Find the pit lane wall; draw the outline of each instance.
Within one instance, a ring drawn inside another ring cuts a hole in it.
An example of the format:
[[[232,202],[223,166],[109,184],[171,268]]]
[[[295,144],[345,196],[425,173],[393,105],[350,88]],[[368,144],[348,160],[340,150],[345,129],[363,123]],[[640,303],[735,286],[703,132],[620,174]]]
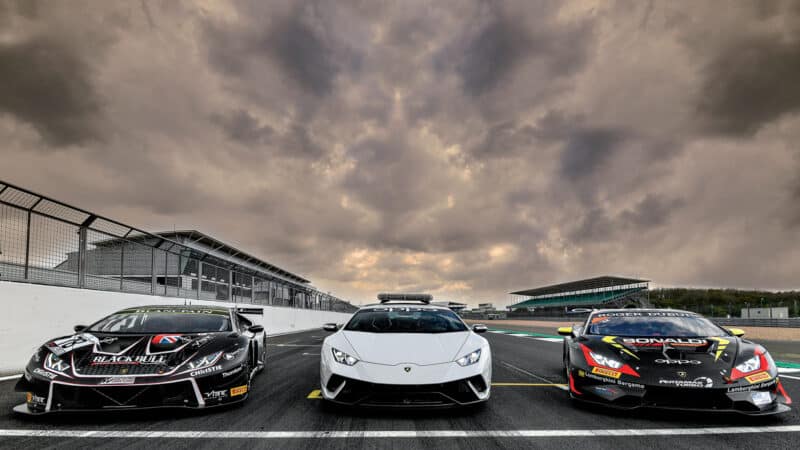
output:
[[[342,323],[349,319],[351,314],[344,313],[238,303],[195,300],[126,293],[122,293],[0,281],[0,300],[3,304],[0,315],[0,375],[18,373],[23,370],[34,350],[48,339],[73,333],[72,328],[78,324],[87,325],[107,315],[126,307],[150,305],[181,305],[185,304],[251,307],[264,309],[264,316],[248,315],[253,322],[263,325],[268,335],[315,329],[329,322]]]

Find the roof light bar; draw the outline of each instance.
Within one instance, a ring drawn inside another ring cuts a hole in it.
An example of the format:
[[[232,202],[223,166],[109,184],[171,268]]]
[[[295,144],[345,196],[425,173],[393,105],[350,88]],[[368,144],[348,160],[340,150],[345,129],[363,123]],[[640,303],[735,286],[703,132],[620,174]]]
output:
[[[396,302],[420,302],[425,304],[429,304],[433,299],[432,295],[428,294],[419,294],[397,293],[382,293],[378,294],[379,303]]]

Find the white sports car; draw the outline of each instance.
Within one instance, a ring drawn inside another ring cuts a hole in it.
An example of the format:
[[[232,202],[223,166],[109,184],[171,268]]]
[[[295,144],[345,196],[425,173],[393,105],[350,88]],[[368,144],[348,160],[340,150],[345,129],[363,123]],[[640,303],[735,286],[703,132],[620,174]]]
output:
[[[380,304],[365,306],[355,313],[346,325],[327,324],[324,330],[336,332],[323,341],[320,360],[321,390],[324,400],[338,404],[386,407],[420,407],[469,405],[487,401],[490,397],[492,367],[490,346],[487,340],[476,334],[487,331],[484,325],[468,326],[449,308],[430,305],[431,296],[410,294],[380,294]]]

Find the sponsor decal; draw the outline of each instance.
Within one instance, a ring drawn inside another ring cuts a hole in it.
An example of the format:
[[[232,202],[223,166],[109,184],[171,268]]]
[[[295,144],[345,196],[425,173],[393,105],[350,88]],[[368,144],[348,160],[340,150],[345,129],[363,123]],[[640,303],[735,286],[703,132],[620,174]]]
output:
[[[649,338],[623,338],[622,341],[626,344],[636,346],[659,346],[668,345],[672,347],[700,347],[708,344],[707,339],[691,338],[661,338],[651,337]]]
[[[768,380],[772,377],[771,376],[768,372],[762,372],[747,376],[746,375],[745,379],[752,384]]]
[[[664,359],[656,359],[655,362],[656,364],[677,365],[700,365],[703,363],[698,360]]]
[[[37,368],[33,370],[34,374],[36,374],[52,380],[53,379],[55,379],[57,375],[51,372],[38,368]]]
[[[207,399],[222,399],[227,398],[228,394],[228,390],[223,390],[213,391],[214,390],[203,393],[204,398]]]
[[[152,365],[165,364],[168,358],[164,355],[143,355],[132,357],[134,356],[118,355],[111,356],[105,355],[94,356],[91,365]]]
[[[99,384],[104,385],[120,385],[135,384],[135,376],[115,376],[113,377],[108,377],[101,380]]]
[[[226,378],[230,376],[234,375],[242,371],[242,367],[241,366],[232,370],[221,374],[222,378]]]
[[[777,379],[773,379],[769,381],[761,383],[757,385],[743,386],[727,388],[727,392],[730,393],[743,392],[747,391],[758,390],[769,388],[775,386],[777,383]]]
[[[27,392],[26,398],[26,402],[29,404],[38,405],[46,405],[47,399],[44,397],[38,396],[31,392]]]
[[[230,396],[232,397],[242,395],[248,392],[248,388],[247,384],[242,386],[236,387],[230,389]]]
[[[160,313],[183,314],[214,314],[227,316],[229,313],[223,310],[206,309],[162,308],[133,308],[133,309],[122,311],[122,313]]]
[[[151,339],[151,344],[158,345],[165,345],[174,344],[180,341],[182,337],[181,335],[156,335]]]
[[[406,366],[405,368],[404,366],[404,371],[407,373],[411,371],[412,368],[410,366]]]
[[[611,379],[599,376],[589,373],[583,372],[582,376],[579,370],[579,375],[583,377],[607,383],[615,384],[624,387],[636,389],[645,389],[645,386],[641,384],[628,382],[618,379]]]
[[[586,376],[586,372],[584,370],[580,370],[579,369],[578,374],[580,377],[584,377]]]
[[[692,380],[685,380],[663,379],[659,379],[659,384],[666,385],[678,387],[695,388],[709,388],[713,387],[713,380],[707,377],[699,377]]]
[[[600,313],[595,315],[594,317],[697,317],[697,315],[692,313],[680,312],[668,312],[653,311],[649,312],[616,312]]]
[[[222,369],[222,365],[218,365],[210,367],[193,371],[188,374],[192,377],[195,377],[213,373]]]
[[[609,369],[598,367],[593,367],[592,369],[592,373],[616,379],[619,379],[621,375],[621,372]]]

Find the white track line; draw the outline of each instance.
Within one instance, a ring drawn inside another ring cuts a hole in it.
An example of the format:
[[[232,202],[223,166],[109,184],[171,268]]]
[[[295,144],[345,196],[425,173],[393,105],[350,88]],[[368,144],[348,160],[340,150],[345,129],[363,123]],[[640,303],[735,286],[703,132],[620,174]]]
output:
[[[780,374],[780,379],[785,379],[800,380],[800,377],[791,376],[783,374]]]
[[[512,430],[403,430],[381,431],[277,431],[270,432],[226,431],[112,431],[66,430],[0,429],[0,437],[97,438],[189,439],[286,439],[407,438],[528,438],[587,437],[689,436],[706,435],[754,434],[773,433],[791,433],[800,432],[800,425],[786,425],[784,426],[736,427],[673,428],[633,429]]]
[[[18,375],[14,375],[8,376],[0,377],[0,381],[4,381],[13,380],[17,379],[21,377],[21,374],[16,374]]]

